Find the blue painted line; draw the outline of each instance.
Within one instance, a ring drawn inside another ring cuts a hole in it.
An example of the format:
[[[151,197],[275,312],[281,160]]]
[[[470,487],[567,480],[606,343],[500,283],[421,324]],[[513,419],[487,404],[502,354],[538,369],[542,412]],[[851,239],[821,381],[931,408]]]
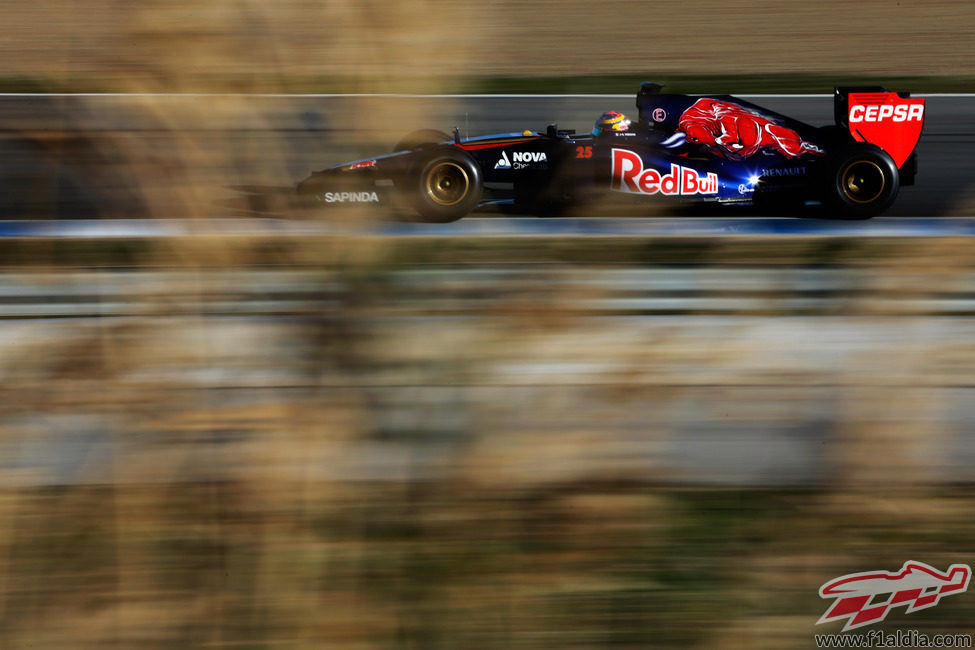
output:
[[[360,227],[317,221],[292,221],[279,219],[143,220],[0,221],[0,238],[50,238],[71,239],[160,238],[194,236],[312,236],[463,237],[558,236],[682,236],[840,236],[866,238],[875,237],[916,237],[975,236],[975,218],[917,217],[880,218],[864,221],[843,221],[791,218],[572,218],[544,219],[538,218],[470,217],[454,223],[436,224],[401,222],[368,222]]]
[[[810,236],[891,237],[975,236],[975,218],[880,218],[867,221],[846,221],[788,218],[662,218],[630,219],[608,218],[536,219],[480,219],[474,218],[448,224],[382,224],[375,226],[375,234],[395,236],[543,236],[564,235],[599,236]]]

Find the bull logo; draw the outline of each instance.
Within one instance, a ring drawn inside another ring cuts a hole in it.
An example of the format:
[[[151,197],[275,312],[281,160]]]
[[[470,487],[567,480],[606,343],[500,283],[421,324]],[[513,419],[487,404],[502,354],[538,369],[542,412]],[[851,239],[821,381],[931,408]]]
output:
[[[847,619],[842,631],[848,630],[883,621],[892,608],[905,605],[907,614],[938,605],[942,596],[958,594],[967,591],[971,575],[971,566],[963,564],[953,564],[943,573],[924,563],[908,560],[898,572],[875,571],[844,575],[822,585],[819,591],[820,598],[836,600],[817,622],[818,624]]]
[[[781,125],[758,112],[731,102],[709,98],[700,98],[682,114],[678,122],[678,129],[684,133],[687,142],[701,145],[718,156],[737,161],[749,158],[762,150],[773,151],[788,159],[808,154],[823,155],[824,151],[811,142],[804,141],[796,131]]]

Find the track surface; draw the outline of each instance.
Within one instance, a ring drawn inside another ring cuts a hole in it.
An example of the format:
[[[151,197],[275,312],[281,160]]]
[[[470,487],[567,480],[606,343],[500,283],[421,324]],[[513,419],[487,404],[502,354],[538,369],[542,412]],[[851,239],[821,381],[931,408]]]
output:
[[[315,221],[272,219],[264,217],[197,220],[175,219],[141,219],[0,221],[0,237],[37,238],[56,238],[131,239],[194,236],[291,237],[331,235],[368,235],[390,237],[427,237],[460,236],[464,237],[601,236],[608,237],[645,236],[719,237],[769,235],[884,237],[922,237],[975,236],[975,219],[960,217],[878,217],[868,221],[851,222],[808,218],[729,217],[575,218],[541,219],[530,217],[469,216],[456,223],[434,224],[368,220],[363,224],[337,224],[322,220]]]
[[[348,159],[384,153],[397,138],[418,127],[449,129],[455,124],[471,134],[539,129],[552,122],[581,131],[588,130],[594,117],[606,109],[631,109],[632,95],[590,96],[370,97],[352,96],[59,96],[7,95],[0,98],[0,118],[6,126],[0,136],[0,216],[5,219],[66,219],[120,217],[183,217],[146,197],[175,194],[190,180],[225,192],[226,200],[173,208],[199,216],[277,216],[264,203],[265,194],[282,194],[311,171]],[[904,189],[887,217],[973,216],[971,161],[975,152],[975,96],[930,95],[927,122],[918,151],[920,168],[916,186]],[[831,96],[747,96],[751,101],[817,126],[832,121]],[[717,209],[706,217],[740,216]],[[242,194],[226,188],[250,189]]]

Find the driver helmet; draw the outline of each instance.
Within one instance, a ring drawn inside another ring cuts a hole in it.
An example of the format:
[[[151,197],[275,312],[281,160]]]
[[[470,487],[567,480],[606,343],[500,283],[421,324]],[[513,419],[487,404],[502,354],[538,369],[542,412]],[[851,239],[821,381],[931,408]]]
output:
[[[593,131],[593,135],[597,136],[604,133],[620,132],[628,130],[631,122],[625,115],[617,111],[609,111],[604,113],[596,120]]]

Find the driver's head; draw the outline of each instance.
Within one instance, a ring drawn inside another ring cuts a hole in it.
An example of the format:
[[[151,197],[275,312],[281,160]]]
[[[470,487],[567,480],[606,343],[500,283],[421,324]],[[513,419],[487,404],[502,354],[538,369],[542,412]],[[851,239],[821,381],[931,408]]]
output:
[[[624,114],[616,111],[609,111],[604,113],[596,120],[593,131],[593,135],[597,135],[607,133],[627,131],[631,122]]]

